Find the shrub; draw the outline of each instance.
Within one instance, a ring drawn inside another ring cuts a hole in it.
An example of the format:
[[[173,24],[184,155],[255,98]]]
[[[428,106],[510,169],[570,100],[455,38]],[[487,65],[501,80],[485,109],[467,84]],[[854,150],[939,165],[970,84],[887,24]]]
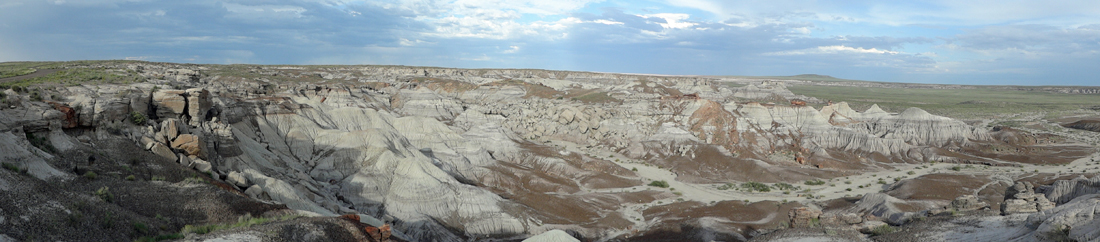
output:
[[[954,166],[949,169],[956,171],[959,171],[963,168],[959,166]]]
[[[762,183],[756,182],[747,182],[741,184],[741,187],[745,189],[750,192],[754,191],[765,192],[770,192],[771,190],[768,186]]]
[[[803,183],[806,185],[824,185],[825,183],[825,181],[814,179],[816,180],[808,180]]]
[[[136,111],[132,111],[130,115],[131,121],[136,125],[141,125],[143,124],[147,121],[147,117],[143,114],[139,112]]]
[[[143,223],[139,222],[134,222],[133,225],[135,231],[141,234],[143,234],[147,232],[148,231],[148,227]]]
[[[635,167],[631,169],[632,171],[637,172],[638,171],[637,167]]]
[[[105,186],[98,189],[94,192],[94,195],[109,203],[113,202],[114,197],[113,196],[109,191],[108,187]]]
[[[915,172],[913,171],[908,171],[907,174],[910,175],[915,175]]]
[[[2,164],[3,168],[15,172],[20,172],[20,168],[14,164],[5,162],[3,163]]]
[[[137,180],[135,179],[137,178],[133,175],[130,175],[128,176],[124,179],[131,181]]]
[[[786,183],[777,183],[772,186],[773,187],[778,190],[797,190],[800,188],[799,187]]]
[[[667,182],[663,180],[659,180],[661,181],[654,181],[648,184],[648,186],[651,186],[664,188],[668,188],[669,186]]]
[[[891,233],[895,232],[895,228],[889,225],[882,225],[878,227],[875,227],[871,232],[872,236],[877,236]]]
[[[83,177],[94,180],[95,178],[96,180],[98,175],[93,171],[87,171],[87,172],[83,174]]]
[[[45,137],[38,137],[32,133],[26,131],[25,135],[26,139],[34,146],[42,150],[52,153],[56,153],[57,151],[50,141]]]
[[[105,216],[103,217],[101,225],[104,228],[109,228],[113,227],[113,221],[112,214],[111,212],[107,212]]]
[[[735,187],[736,186],[732,183],[727,183],[723,185],[722,185],[716,188],[719,190],[727,190]]]
[[[164,181],[167,179],[163,176],[155,176],[155,175],[151,177],[151,181]]]

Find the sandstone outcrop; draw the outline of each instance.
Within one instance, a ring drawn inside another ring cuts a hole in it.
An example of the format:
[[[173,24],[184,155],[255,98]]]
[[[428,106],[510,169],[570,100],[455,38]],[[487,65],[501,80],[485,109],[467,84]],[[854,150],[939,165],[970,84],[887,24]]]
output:
[[[989,206],[987,203],[982,201],[977,197],[973,195],[965,195],[959,197],[955,199],[950,203],[949,208],[955,211],[970,211],[985,208]]]
[[[1028,216],[1027,221],[1028,227],[1036,229],[1032,234],[1036,239],[1044,241],[1095,241],[1100,240],[1100,220],[1095,219],[1100,215],[1100,194],[1090,194],[1077,197],[1065,204],[1032,214]]]
[[[1083,176],[1068,180],[1059,180],[1054,182],[1054,184],[1046,186],[1041,186],[1037,189],[1046,196],[1045,197],[1056,204],[1063,204],[1083,195],[1094,194],[1100,194],[1100,176],[1094,176],[1091,178],[1086,178]]]
[[[788,215],[790,219],[790,226],[793,228],[810,228],[820,226],[820,218],[822,214],[822,211],[809,207],[800,207],[791,210]]]
[[[1045,196],[1035,193],[1033,184],[1029,182],[1016,182],[1015,184],[1007,188],[1005,192],[1005,199],[1000,208],[1002,215],[1006,215],[1024,213],[1033,213],[1048,210],[1055,207],[1054,202],[1049,201]]]

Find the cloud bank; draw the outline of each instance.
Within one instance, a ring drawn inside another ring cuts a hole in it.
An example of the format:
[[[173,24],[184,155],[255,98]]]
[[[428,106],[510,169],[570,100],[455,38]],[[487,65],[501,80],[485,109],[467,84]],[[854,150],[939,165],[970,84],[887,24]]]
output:
[[[529,68],[638,73],[716,75],[791,75],[813,73],[862,80],[968,84],[1097,85],[1100,61],[1100,4],[1089,1],[1023,2],[983,1],[913,1],[884,3],[876,1],[729,1],[705,0],[659,1],[569,0],[558,1],[450,0],[252,0],[234,1],[58,0],[42,1],[17,0],[0,3],[0,61],[41,60],[118,59],[202,63],[307,64],[387,64],[482,68]]]

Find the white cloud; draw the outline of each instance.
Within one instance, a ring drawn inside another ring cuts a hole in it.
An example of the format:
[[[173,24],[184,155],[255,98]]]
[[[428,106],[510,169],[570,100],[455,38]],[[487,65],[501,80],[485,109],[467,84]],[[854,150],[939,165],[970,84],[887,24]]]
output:
[[[688,19],[691,15],[680,13],[657,13],[659,14],[639,15],[640,16],[649,18],[650,17],[662,18],[667,22],[663,23],[659,23],[663,28],[668,29],[678,29],[689,28],[698,24],[690,22],[683,21]]]
[[[882,50],[871,48],[867,49],[858,47],[850,47],[842,45],[835,45],[831,46],[821,46],[814,48],[796,50],[784,51],[766,53],[763,55],[780,56],[803,55],[837,54],[843,54],[847,53],[854,54],[897,54],[901,53],[896,51]]]
[[[503,53],[510,54],[512,54],[517,52],[521,49],[520,48],[519,46],[510,46],[508,50],[503,51]]]

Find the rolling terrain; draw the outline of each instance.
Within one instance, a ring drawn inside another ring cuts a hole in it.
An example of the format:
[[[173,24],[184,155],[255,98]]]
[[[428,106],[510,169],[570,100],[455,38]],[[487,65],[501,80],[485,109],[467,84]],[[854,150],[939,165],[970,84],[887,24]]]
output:
[[[824,76],[758,77],[667,76],[516,69],[465,69],[395,66],[305,66],[203,65],[122,61],[0,63],[0,69],[14,74],[1,80],[0,157],[6,169],[0,171],[0,240],[81,240],[380,241],[517,241],[530,238],[589,241],[920,240],[932,232],[940,240],[968,240],[976,222],[1005,231],[998,240],[1096,239],[1096,220],[1063,218],[1082,215],[1094,204],[1100,135],[1090,123],[1100,117],[1096,87],[1008,87],[886,83],[843,80]]]

